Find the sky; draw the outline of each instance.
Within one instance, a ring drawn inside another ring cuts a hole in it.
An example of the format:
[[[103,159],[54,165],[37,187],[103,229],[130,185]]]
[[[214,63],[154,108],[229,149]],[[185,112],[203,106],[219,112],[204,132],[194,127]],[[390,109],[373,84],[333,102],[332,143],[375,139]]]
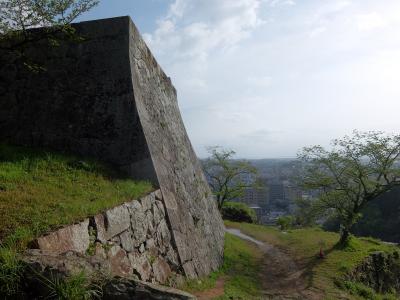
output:
[[[98,6],[83,16],[80,20],[86,20],[126,15],[131,16],[155,57],[172,81],[178,92],[178,101],[187,131],[197,154],[201,157],[207,156],[207,147],[220,146],[234,150],[240,158],[281,158],[294,157],[302,147],[319,144],[328,147],[331,140],[350,133],[354,130],[378,130],[390,133],[399,133],[400,125],[400,0],[167,0],[102,0]]]

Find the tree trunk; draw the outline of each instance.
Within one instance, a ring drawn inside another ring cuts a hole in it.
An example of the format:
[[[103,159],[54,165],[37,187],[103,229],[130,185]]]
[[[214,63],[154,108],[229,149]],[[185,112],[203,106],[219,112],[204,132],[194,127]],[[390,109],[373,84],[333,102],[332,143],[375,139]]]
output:
[[[344,226],[341,228],[340,235],[340,239],[339,244],[342,245],[346,245],[348,243],[350,236],[350,228],[346,226]]]
[[[218,197],[217,199],[218,209],[220,211],[222,210],[223,202],[224,204],[224,199],[222,197]]]

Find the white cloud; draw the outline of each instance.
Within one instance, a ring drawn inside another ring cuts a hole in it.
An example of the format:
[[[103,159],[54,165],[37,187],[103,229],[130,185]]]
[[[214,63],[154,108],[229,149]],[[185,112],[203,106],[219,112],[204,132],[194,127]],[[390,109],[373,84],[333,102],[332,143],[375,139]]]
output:
[[[157,54],[172,53],[171,60],[176,61],[176,59],[195,59],[204,64],[211,51],[227,50],[235,46],[250,35],[253,30],[264,23],[259,14],[261,0],[220,0],[216,1],[212,0],[205,0],[201,1],[193,0],[176,0],[170,7],[167,16],[158,22],[158,28],[151,34],[146,34],[145,37],[150,46]]]
[[[260,0],[175,0],[159,21],[155,30],[145,35],[146,40],[161,65],[172,79],[178,91],[179,103],[187,130],[197,152],[201,156],[206,155],[205,146],[220,145],[235,149],[240,157],[271,157],[294,156],[298,149],[306,145],[315,144],[329,145],[329,140],[350,132],[354,129],[394,131],[400,127],[396,112],[400,110],[400,87],[397,82],[400,75],[400,36],[400,0],[379,1],[369,0],[290,1]],[[267,23],[263,20],[274,20]]]
[[[323,26],[318,26],[320,27],[315,28],[309,32],[309,36],[310,38],[314,38],[320,35],[326,31],[327,29],[327,28]]]
[[[250,85],[258,87],[265,88],[270,87],[272,83],[272,78],[269,76],[263,76],[261,77],[249,77],[248,80],[247,80]]]
[[[296,2],[292,0],[263,0],[266,2],[272,7],[285,6],[292,6],[296,4]]]
[[[371,12],[373,13],[361,14],[356,16],[356,20],[358,29],[362,31],[368,31],[373,30],[379,28],[385,27],[387,24],[384,18],[376,12]]]

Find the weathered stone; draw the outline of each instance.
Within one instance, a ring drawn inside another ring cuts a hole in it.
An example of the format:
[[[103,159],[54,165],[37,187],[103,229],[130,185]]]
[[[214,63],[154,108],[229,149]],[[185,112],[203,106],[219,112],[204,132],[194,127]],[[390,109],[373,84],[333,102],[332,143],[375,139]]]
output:
[[[162,217],[165,217],[165,211],[164,206],[162,202],[163,201],[156,201],[156,204],[158,208],[160,213],[161,213]]]
[[[157,189],[154,193],[157,200],[162,200],[162,194],[160,189]]]
[[[132,267],[129,260],[126,252],[120,247],[116,245],[111,247],[107,254],[110,262],[111,268],[111,272],[113,275],[122,276],[128,276],[133,272]]]
[[[45,251],[49,252],[53,254],[59,254],[64,253],[70,251],[81,253],[85,253],[89,246],[90,242],[89,234],[88,229],[89,221],[87,218],[86,220],[78,224],[71,225],[60,229],[45,236],[38,238],[36,243],[39,249]]]
[[[151,238],[146,241],[146,245],[145,247],[148,252],[153,256],[157,256],[158,254],[158,249],[154,239],[152,238]]]
[[[119,239],[120,237],[121,244],[123,249],[129,252],[133,251],[134,247],[133,233],[129,230],[127,230],[120,234]]]
[[[151,193],[141,198],[140,201],[142,205],[144,211],[150,210],[154,204],[155,202],[155,194],[153,193]]]
[[[143,243],[146,239],[146,237],[148,226],[146,218],[146,215],[143,210],[141,204],[137,201],[135,201],[131,203],[128,207],[131,214],[131,225],[133,233],[133,239],[134,247],[139,247],[141,243]]]
[[[110,239],[110,242],[116,245],[121,245],[121,240],[119,235],[115,236]]]
[[[168,248],[166,255],[166,259],[168,260],[169,264],[173,266],[174,268],[178,268],[180,265],[178,257],[176,251],[171,247]]]
[[[96,239],[103,243],[107,243],[105,242],[110,238],[108,234],[107,233],[105,215],[103,214],[99,214],[95,216],[94,215],[94,220],[96,232]]]
[[[152,208],[153,217],[154,223],[156,226],[158,225],[163,217],[162,213],[158,207],[157,203],[156,205],[155,203]]]
[[[154,218],[152,213],[150,210],[146,212],[146,219],[145,221],[147,225],[147,236],[150,237],[154,236],[155,231],[154,222]]]
[[[103,214],[99,214],[94,217],[94,221],[95,223],[97,235],[97,239],[103,243],[111,239],[120,233],[126,230],[130,227],[131,223],[130,214],[128,210],[126,205],[121,205],[108,210]]]
[[[126,206],[122,205],[106,211],[107,225],[107,234],[111,237],[112,237],[126,230],[130,227],[131,223],[130,215],[128,210]]]
[[[141,280],[148,281],[150,278],[152,271],[151,265],[150,264],[145,254],[140,254],[136,252],[132,252],[134,253],[129,253],[128,256],[131,265],[134,271],[134,272],[138,274]]]
[[[197,278],[198,276],[194,267],[194,265],[190,260],[182,265],[182,269],[183,268],[186,275],[188,277],[192,279]]]
[[[139,252],[142,253],[145,251],[145,247],[143,243],[142,243],[139,248]]]
[[[103,299],[106,300],[113,300],[117,299],[122,300],[162,300],[166,299],[173,300],[194,300],[197,298],[190,294],[173,288],[147,283],[141,281],[124,279],[120,278],[117,278],[106,284],[104,288]]]
[[[100,271],[106,274],[111,270],[108,261],[95,257],[89,257],[73,252],[68,252],[61,254],[50,254],[37,249],[32,249],[26,251],[22,257],[23,261],[37,272],[39,272],[36,275],[46,271],[47,270],[53,270],[65,276],[82,272],[83,271],[89,275],[94,272]],[[27,272],[34,277],[34,272]]]
[[[165,219],[162,219],[159,224],[156,232],[157,242],[159,246],[164,248],[167,245],[169,245],[171,238],[170,231],[166,222]]]
[[[162,258],[158,257],[154,262],[152,265],[154,276],[157,281],[157,282],[162,283],[162,284],[166,282],[168,278],[171,274],[171,270],[170,267]]]

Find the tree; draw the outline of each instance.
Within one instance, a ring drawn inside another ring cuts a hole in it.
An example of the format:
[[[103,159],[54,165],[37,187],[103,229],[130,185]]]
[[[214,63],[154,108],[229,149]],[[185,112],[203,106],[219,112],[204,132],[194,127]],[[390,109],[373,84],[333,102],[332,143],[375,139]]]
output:
[[[294,214],[294,215],[296,219],[296,223],[301,226],[304,226],[309,227],[315,225],[316,222],[320,213],[320,212],[314,204],[314,200],[309,198],[305,199],[306,198],[299,198],[295,199],[296,208]]]
[[[328,151],[321,146],[305,147],[299,157],[304,163],[304,172],[302,178],[302,187],[313,190],[318,190],[319,196],[316,202],[320,209],[336,214],[341,224],[341,232],[340,243],[344,244],[348,241],[351,229],[360,217],[360,213],[366,204],[400,184],[400,170],[399,166],[400,146],[400,135],[388,135],[381,132],[362,132],[354,131],[352,136],[346,136],[341,139],[334,140],[332,144],[332,150]]]
[[[0,49],[3,53],[15,55],[18,58],[24,57],[24,50],[31,45],[46,39],[53,45],[57,45],[61,37],[74,38],[74,31],[71,24],[76,18],[93,7],[98,4],[99,0],[0,0]],[[44,27],[40,30],[31,30],[38,27]]]
[[[205,174],[206,174],[208,181],[217,200],[219,211],[225,202],[234,199],[243,195],[246,188],[252,188],[256,187],[256,183],[255,178],[258,170],[249,163],[249,162],[241,160],[234,160],[233,157],[236,153],[231,150],[221,149],[218,147],[213,147],[209,149],[210,157],[204,161],[203,165]],[[243,180],[246,175],[254,178],[251,182]]]

